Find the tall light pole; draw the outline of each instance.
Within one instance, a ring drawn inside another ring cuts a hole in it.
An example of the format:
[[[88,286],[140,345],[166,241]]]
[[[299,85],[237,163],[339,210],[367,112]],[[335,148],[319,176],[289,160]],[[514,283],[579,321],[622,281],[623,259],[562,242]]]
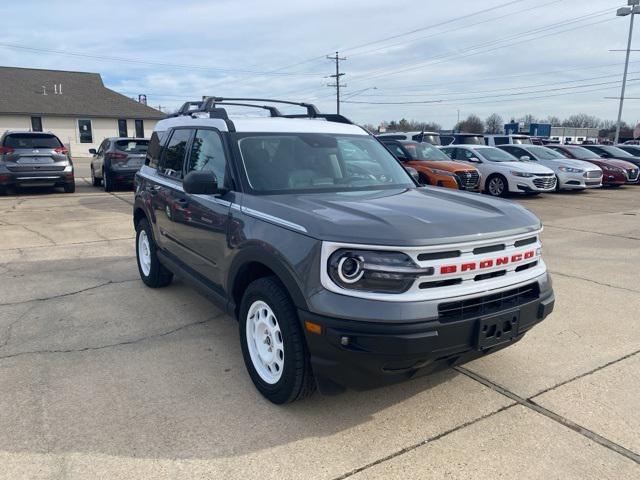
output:
[[[629,33],[624,71],[619,105],[619,109],[614,144],[619,143],[619,139],[621,126],[623,106],[625,94],[628,68],[633,31],[634,20],[635,14],[640,13],[640,0],[628,0],[628,7],[623,7],[618,9],[616,15],[619,16],[630,16],[630,22]]]

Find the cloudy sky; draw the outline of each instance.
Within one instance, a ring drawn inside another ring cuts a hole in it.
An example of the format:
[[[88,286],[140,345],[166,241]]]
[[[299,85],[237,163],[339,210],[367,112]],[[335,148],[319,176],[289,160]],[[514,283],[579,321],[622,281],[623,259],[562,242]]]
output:
[[[617,114],[617,101],[604,98],[619,96],[625,53],[608,51],[626,47],[629,18],[616,18],[615,12],[625,1],[601,0],[460,0],[456,2],[437,0],[359,0],[287,1],[273,0],[143,1],[37,1],[1,2],[0,65],[100,72],[108,87],[130,96],[146,93],[150,105],[173,109],[185,101],[206,95],[267,97],[316,102],[325,111],[335,111],[335,91],[326,86],[335,66],[325,57],[337,50],[347,59],[343,64],[344,100],[342,112],[356,121],[371,123],[402,118],[439,122],[445,129],[472,112],[484,118],[495,111],[506,119],[527,114],[564,117],[582,112],[613,120]],[[640,53],[632,53],[627,96],[640,97]],[[640,99],[626,102],[624,117],[630,124],[640,120]]]

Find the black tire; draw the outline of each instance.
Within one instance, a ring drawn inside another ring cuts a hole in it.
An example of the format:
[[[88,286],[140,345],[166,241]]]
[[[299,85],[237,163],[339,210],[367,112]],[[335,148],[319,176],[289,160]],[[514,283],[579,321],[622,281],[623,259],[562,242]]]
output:
[[[420,173],[419,176],[419,183],[421,183],[423,185],[430,185],[430,183],[428,177],[422,173]]]
[[[315,391],[316,386],[309,359],[309,355],[305,339],[295,307],[282,283],[275,277],[263,277],[251,283],[245,291],[240,305],[239,324],[240,340],[244,361],[248,372],[254,384],[260,393],[275,404],[283,404],[306,398]],[[255,301],[261,301],[267,304],[274,314],[279,325],[284,347],[284,364],[280,378],[276,383],[270,384],[263,380],[254,366],[249,349],[246,331],[249,309]]]
[[[155,288],[159,288],[164,287],[170,284],[173,278],[173,273],[159,262],[157,254],[157,247],[153,238],[153,233],[147,219],[142,219],[136,225],[136,255],[138,268],[141,279],[148,287]],[[148,274],[145,273],[141,265],[140,254],[139,250],[140,246],[139,238],[144,231],[149,244],[150,260],[150,268]]]
[[[497,197],[505,197],[508,195],[509,191],[508,183],[505,177],[499,174],[493,174],[487,178],[485,185],[485,193],[492,196]],[[502,189],[500,193],[493,193],[490,187],[490,183],[493,181],[502,181]]]
[[[91,175],[92,185],[95,187],[99,187],[101,184],[101,179],[100,179],[95,176],[95,172],[93,166],[91,166]]]
[[[560,184],[560,180],[556,175],[556,181],[555,192],[558,193],[561,191]]]
[[[75,193],[76,188],[75,183],[76,182],[72,182],[64,185],[64,192],[67,193]]]
[[[105,192],[110,192],[114,190],[115,186],[114,182],[109,173],[108,170],[103,169],[102,174],[103,172],[102,184]]]

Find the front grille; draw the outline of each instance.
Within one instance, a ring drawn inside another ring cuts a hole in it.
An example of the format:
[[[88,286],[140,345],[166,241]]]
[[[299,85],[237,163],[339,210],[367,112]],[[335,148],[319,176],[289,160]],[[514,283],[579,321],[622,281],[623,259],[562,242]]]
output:
[[[44,171],[48,172],[55,171],[63,171],[65,168],[65,166],[48,165],[31,165],[27,166],[7,166],[7,170],[14,172],[37,172]]]
[[[539,287],[537,281],[530,284],[520,287],[493,294],[473,298],[466,300],[442,303],[438,306],[439,320],[442,322],[451,322],[500,313],[500,312],[515,308],[539,298]]]
[[[551,189],[555,188],[556,183],[556,179],[555,176],[545,176],[547,177],[539,178],[534,178],[533,183],[537,188],[542,189]]]
[[[458,172],[455,172],[462,189],[473,189],[477,188],[479,181],[479,173],[476,171],[462,171]]]
[[[638,169],[628,169],[627,172],[627,176],[630,181],[634,181],[634,180],[638,179],[639,171]]]
[[[600,178],[602,174],[601,173],[600,171],[594,170],[590,170],[592,171],[587,171],[584,176],[587,178],[592,178],[592,179],[596,178]]]

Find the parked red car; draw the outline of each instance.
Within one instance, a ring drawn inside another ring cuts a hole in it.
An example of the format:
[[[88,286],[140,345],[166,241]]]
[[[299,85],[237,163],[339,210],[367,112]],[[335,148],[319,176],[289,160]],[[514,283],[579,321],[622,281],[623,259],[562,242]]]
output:
[[[603,172],[603,178],[602,182],[603,186],[619,186],[630,182],[628,172],[637,168],[634,164],[621,160],[609,158],[602,158],[592,151],[580,146],[574,145],[552,145],[550,144],[546,146],[572,159],[576,159],[586,161],[595,165],[601,168]]]

